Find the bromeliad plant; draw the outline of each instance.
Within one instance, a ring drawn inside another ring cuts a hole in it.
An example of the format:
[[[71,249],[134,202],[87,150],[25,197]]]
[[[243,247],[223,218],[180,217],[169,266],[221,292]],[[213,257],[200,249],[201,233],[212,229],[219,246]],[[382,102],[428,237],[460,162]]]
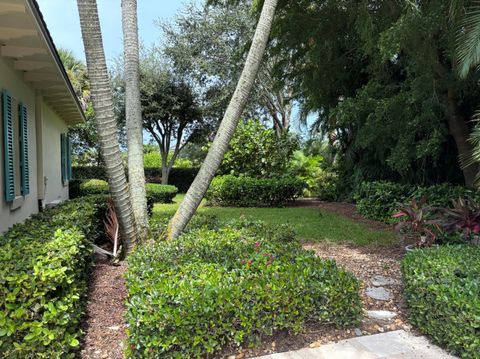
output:
[[[453,208],[444,209],[445,221],[443,225],[446,233],[451,234],[460,232],[466,242],[475,243],[479,243],[480,225],[480,205],[472,199],[463,199],[459,198],[458,200],[452,200]]]
[[[397,218],[403,218],[396,228],[402,235],[404,239],[413,239],[417,248],[432,246],[436,240],[439,232],[441,232],[440,221],[434,218],[435,209],[426,205],[427,201],[427,197],[424,197],[417,201],[414,197],[410,204],[405,204],[399,205],[399,212],[394,214],[392,217]]]

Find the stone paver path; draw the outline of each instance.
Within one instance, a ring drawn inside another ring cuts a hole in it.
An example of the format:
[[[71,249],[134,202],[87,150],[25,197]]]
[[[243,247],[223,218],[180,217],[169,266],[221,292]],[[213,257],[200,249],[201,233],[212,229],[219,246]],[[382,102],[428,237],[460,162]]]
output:
[[[450,359],[455,358],[440,348],[430,343],[426,338],[421,336],[417,337],[402,330],[361,337],[340,341],[336,343],[324,345],[317,348],[308,348],[285,353],[281,353],[258,357],[260,359]]]

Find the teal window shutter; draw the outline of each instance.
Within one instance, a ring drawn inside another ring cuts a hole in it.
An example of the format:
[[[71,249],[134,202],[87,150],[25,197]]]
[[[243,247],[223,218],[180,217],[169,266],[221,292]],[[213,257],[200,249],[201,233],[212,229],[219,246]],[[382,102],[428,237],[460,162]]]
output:
[[[65,184],[67,180],[66,161],[66,157],[67,153],[66,148],[66,138],[65,134],[61,134],[61,168],[62,184]]]
[[[3,91],[2,96],[3,129],[4,154],[3,158],[4,162],[4,194],[6,202],[11,202],[15,199],[14,172],[14,150],[13,129],[12,106],[12,98],[8,91]]]
[[[67,142],[66,146],[67,154],[67,179],[70,180],[72,179],[72,161],[71,156],[72,148],[70,136],[67,135]]]
[[[21,193],[23,197],[29,194],[30,187],[29,186],[30,179],[29,174],[28,144],[28,123],[27,108],[23,103],[19,103],[19,130],[20,152],[20,164],[21,186]]]

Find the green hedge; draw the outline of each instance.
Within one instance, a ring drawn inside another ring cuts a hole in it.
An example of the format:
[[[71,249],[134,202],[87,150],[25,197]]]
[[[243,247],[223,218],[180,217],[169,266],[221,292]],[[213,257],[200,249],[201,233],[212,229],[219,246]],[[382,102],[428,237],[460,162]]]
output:
[[[464,358],[480,358],[480,246],[443,246],[430,249],[416,250],[406,256],[402,264],[406,299],[409,309],[409,314],[411,323],[438,343]]]
[[[149,215],[152,215],[153,207],[155,203],[171,203],[178,192],[176,186],[146,183],[147,207]],[[70,194],[71,198],[87,196],[97,194],[109,195],[109,186],[106,181],[99,179],[90,179],[88,180],[74,180],[74,181],[70,190]]]
[[[164,185],[152,183],[147,183],[146,185],[148,213],[151,216],[153,212],[153,207],[155,203],[172,203],[174,198],[178,192],[178,190],[175,186],[169,185]]]
[[[368,218],[388,222],[393,222],[392,215],[398,207],[398,203],[404,203],[408,202],[413,198],[419,199],[426,195],[429,205],[437,207],[450,207],[452,199],[471,197],[478,197],[478,193],[465,187],[446,184],[442,184],[426,187],[406,185],[390,182],[364,182],[356,191],[354,197],[359,213]]]
[[[25,223],[16,225],[0,238],[0,357],[11,358],[72,358],[79,347],[80,330],[79,325],[84,311],[85,298],[87,290],[87,278],[92,260],[91,242],[103,234],[103,220],[106,209],[106,198],[102,196],[95,196],[67,202],[53,209],[45,211],[28,219]]]
[[[265,231],[263,227],[243,225],[232,227],[226,227],[214,230],[204,228],[191,231],[175,241],[160,243],[140,249],[130,258],[126,281],[128,289],[127,309],[128,331],[128,356],[138,358],[160,358],[206,357],[232,344],[251,343],[262,336],[271,335],[280,330],[300,331],[306,322],[331,323],[341,326],[357,324],[362,311],[359,293],[359,283],[352,275],[337,267],[334,261],[321,260],[312,252],[304,251],[297,242],[291,240],[289,231],[285,236],[273,229]]]
[[[199,168],[172,168],[169,178],[169,184],[178,188],[181,193],[185,193],[188,189],[198,173]],[[105,169],[103,167],[91,166],[77,166],[72,169],[74,179],[79,180],[94,179],[92,178],[107,180]],[[161,168],[145,168],[145,174],[147,182],[154,183],[161,183]]]
[[[303,181],[295,178],[291,179],[287,178],[281,179],[259,179],[248,177],[236,177],[231,175],[215,177],[205,197],[210,205],[219,206],[255,207],[264,206],[282,206],[300,196],[306,185]]]

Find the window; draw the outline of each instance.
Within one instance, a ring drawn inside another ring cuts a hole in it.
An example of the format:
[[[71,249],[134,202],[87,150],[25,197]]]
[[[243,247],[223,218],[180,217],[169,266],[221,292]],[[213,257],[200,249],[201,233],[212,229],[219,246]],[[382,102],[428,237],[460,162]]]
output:
[[[61,169],[62,181],[63,185],[67,185],[68,181],[72,179],[72,175],[71,154],[71,142],[69,136],[65,134],[61,134],[60,142],[61,144]]]
[[[25,196],[29,194],[29,183],[30,179],[29,174],[28,145],[28,119],[27,108],[23,103],[19,103],[12,97],[8,91],[4,90],[2,93],[2,113],[4,154],[3,158],[4,170],[4,197],[6,202],[13,202],[17,196]]]

